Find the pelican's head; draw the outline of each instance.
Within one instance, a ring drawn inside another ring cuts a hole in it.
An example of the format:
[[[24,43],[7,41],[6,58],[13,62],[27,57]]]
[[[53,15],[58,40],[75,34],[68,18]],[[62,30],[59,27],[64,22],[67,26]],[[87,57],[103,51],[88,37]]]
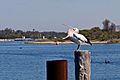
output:
[[[73,28],[73,30],[77,33],[79,33],[79,29],[77,28]]]

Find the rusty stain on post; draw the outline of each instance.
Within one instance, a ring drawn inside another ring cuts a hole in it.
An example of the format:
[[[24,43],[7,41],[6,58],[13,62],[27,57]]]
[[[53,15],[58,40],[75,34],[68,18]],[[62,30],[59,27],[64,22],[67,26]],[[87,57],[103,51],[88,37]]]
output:
[[[75,80],[90,80],[90,52],[87,50],[82,50],[78,51],[75,51],[74,56],[75,54]]]
[[[55,60],[51,61],[47,61],[47,80],[67,80],[68,76],[67,78],[67,70],[68,72],[67,67],[67,60]]]

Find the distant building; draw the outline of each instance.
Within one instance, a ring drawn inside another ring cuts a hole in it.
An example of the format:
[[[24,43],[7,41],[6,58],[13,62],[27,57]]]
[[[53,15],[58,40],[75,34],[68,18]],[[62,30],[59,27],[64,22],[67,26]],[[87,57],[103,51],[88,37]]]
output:
[[[120,31],[120,25],[118,25],[117,24],[116,29],[117,32]]]
[[[42,39],[45,39],[47,37],[43,36]]]
[[[22,36],[22,39],[25,40],[26,39],[25,36]]]

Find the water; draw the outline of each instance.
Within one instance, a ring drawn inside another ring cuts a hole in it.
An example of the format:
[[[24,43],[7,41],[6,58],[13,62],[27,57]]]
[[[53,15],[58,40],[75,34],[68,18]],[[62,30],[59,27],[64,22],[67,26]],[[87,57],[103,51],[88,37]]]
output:
[[[17,42],[0,42],[0,80],[46,80],[46,61],[51,60],[58,60],[67,59],[68,61],[68,80],[75,80],[74,71],[74,58],[73,54],[77,45],[73,44],[62,44],[58,45],[48,44],[21,44]],[[91,80],[120,80],[120,44],[95,44],[92,46],[84,45],[80,48],[82,49],[89,50],[91,53]],[[108,64],[104,64],[105,60],[110,61],[110,63]]]

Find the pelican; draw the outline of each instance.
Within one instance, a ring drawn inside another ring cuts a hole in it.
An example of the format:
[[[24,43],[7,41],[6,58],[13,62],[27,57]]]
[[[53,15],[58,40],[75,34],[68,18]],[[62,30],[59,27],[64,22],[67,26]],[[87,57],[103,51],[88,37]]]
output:
[[[86,43],[92,45],[89,39],[83,35],[81,34],[79,34],[79,29],[77,28],[69,28],[67,32],[67,36],[64,38],[62,39],[66,40],[64,39],[68,39],[77,44],[78,44],[77,51],[80,47],[81,42],[82,43]]]

